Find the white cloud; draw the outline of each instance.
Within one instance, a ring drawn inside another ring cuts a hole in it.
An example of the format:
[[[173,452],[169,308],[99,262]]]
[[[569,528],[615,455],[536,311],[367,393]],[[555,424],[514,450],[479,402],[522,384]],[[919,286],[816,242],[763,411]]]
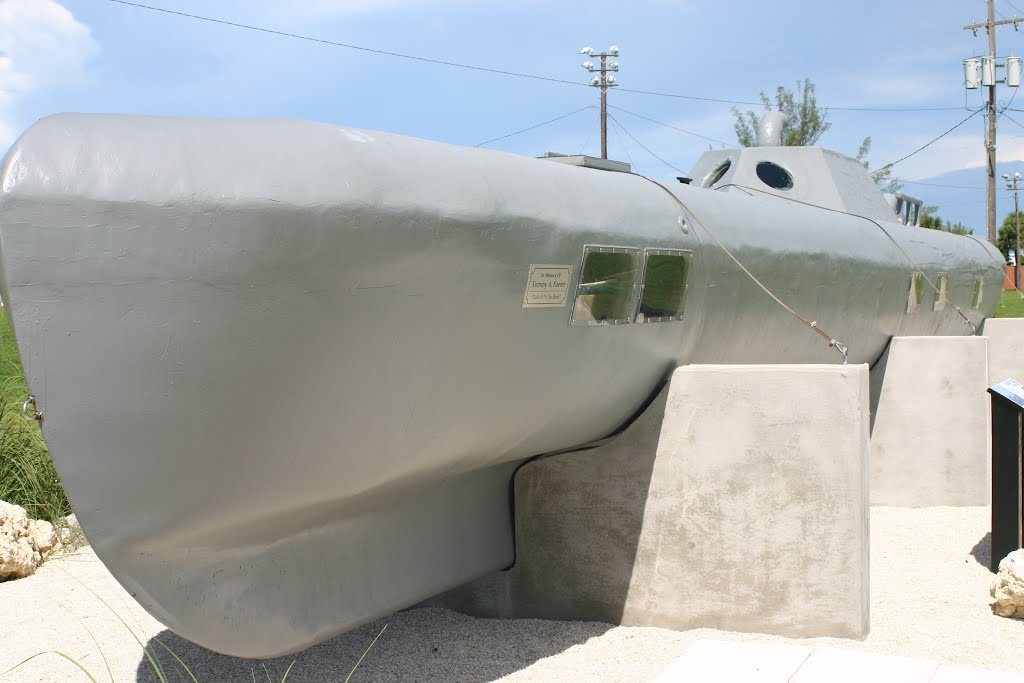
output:
[[[839,106],[871,106],[881,102],[888,107],[894,107],[939,101],[941,106],[948,102],[958,103],[963,97],[956,74],[921,72],[907,75],[897,75],[883,72],[877,74],[865,75],[852,78],[835,89],[840,96]]]
[[[63,6],[54,0],[0,0],[0,147],[12,143],[17,126],[12,123],[12,111],[18,101],[39,90],[74,84],[84,79],[86,62],[99,50],[88,27],[80,22]]]
[[[931,178],[953,171],[986,166],[986,155],[981,135],[964,135],[950,135],[940,140],[924,150],[896,166],[895,175],[912,180],[919,180]],[[999,162],[1024,160],[1024,138],[1001,128],[1002,133],[997,139],[997,158]],[[914,144],[907,140],[905,154],[913,150]],[[921,140],[918,145],[923,144],[928,140]]]

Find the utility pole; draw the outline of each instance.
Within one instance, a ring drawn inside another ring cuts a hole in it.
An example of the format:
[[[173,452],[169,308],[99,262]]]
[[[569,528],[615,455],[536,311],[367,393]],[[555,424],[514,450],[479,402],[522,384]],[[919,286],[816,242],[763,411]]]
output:
[[[987,30],[989,46],[988,55],[981,58],[982,84],[988,88],[988,118],[985,144],[987,156],[988,180],[988,239],[992,244],[996,244],[996,136],[997,122],[996,99],[996,35],[995,30],[998,26],[1013,24],[1015,31],[1024,19],[1019,17],[996,21],[994,11],[994,0],[987,0],[987,21],[964,26],[964,30],[972,30],[976,36],[979,28]],[[970,77],[971,68],[976,70],[979,60],[975,58],[965,61],[965,72],[967,76],[967,88],[972,89],[977,88],[977,80],[972,88]],[[1017,86],[1020,79],[1020,69],[1018,65],[1017,70]],[[1016,87],[1006,79],[1007,85]]]
[[[1019,293],[1021,289],[1020,236],[1020,217],[1018,203],[1018,182],[1024,178],[1018,171],[1012,177],[1007,174],[1001,175],[1006,182],[1006,188],[1014,193],[1014,213],[1016,221],[1016,236],[1014,257],[1015,275],[1015,288]]]
[[[607,51],[595,54],[594,49],[588,46],[581,49],[578,54],[583,54],[589,57],[598,57],[601,62],[597,66],[589,60],[583,62],[581,66],[589,72],[597,75],[590,81],[589,85],[600,90],[601,159],[607,159],[607,93],[609,89],[618,85],[616,76],[612,73],[620,70],[618,61],[607,62],[609,57],[619,57],[619,46],[612,45]]]

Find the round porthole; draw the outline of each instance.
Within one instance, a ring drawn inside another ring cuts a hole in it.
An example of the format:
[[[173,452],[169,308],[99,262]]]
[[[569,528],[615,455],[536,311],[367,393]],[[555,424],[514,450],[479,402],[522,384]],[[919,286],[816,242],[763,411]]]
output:
[[[780,166],[770,161],[761,161],[756,166],[756,174],[760,180],[770,187],[782,190],[787,190],[793,188],[793,179],[791,174],[786,170]]]
[[[731,161],[727,160],[719,166],[711,173],[706,178],[703,184],[703,188],[709,188],[721,181],[725,174],[731,167]]]

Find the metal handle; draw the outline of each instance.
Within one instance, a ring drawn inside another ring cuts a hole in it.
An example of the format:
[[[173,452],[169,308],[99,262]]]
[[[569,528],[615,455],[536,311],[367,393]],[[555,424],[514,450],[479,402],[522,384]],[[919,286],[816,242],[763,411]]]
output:
[[[32,420],[42,421],[43,417],[43,413],[37,410],[36,400],[35,396],[30,395],[27,400],[23,403],[22,412],[25,417]]]

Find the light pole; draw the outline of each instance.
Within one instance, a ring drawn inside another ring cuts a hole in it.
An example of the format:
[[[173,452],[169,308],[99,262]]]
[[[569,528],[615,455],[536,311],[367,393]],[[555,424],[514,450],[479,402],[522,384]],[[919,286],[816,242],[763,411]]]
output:
[[[588,60],[583,62],[581,66],[591,73],[598,74],[590,81],[589,85],[600,89],[601,143],[601,159],[607,159],[607,90],[618,85],[616,77],[612,72],[620,70],[618,61],[607,62],[609,57],[619,57],[619,47],[614,45],[605,52],[595,54],[594,49],[588,46],[579,50],[579,54],[583,54],[589,57],[597,57],[601,60],[599,66]]]
[[[1014,257],[1015,273],[1015,287],[1019,292],[1021,288],[1020,239],[1020,217],[1018,205],[1018,182],[1024,178],[1019,172],[1015,172],[1013,176],[1004,173],[1002,176],[1006,183],[1007,189],[1013,192],[1014,198],[1014,212],[1016,223],[1016,233]]]

